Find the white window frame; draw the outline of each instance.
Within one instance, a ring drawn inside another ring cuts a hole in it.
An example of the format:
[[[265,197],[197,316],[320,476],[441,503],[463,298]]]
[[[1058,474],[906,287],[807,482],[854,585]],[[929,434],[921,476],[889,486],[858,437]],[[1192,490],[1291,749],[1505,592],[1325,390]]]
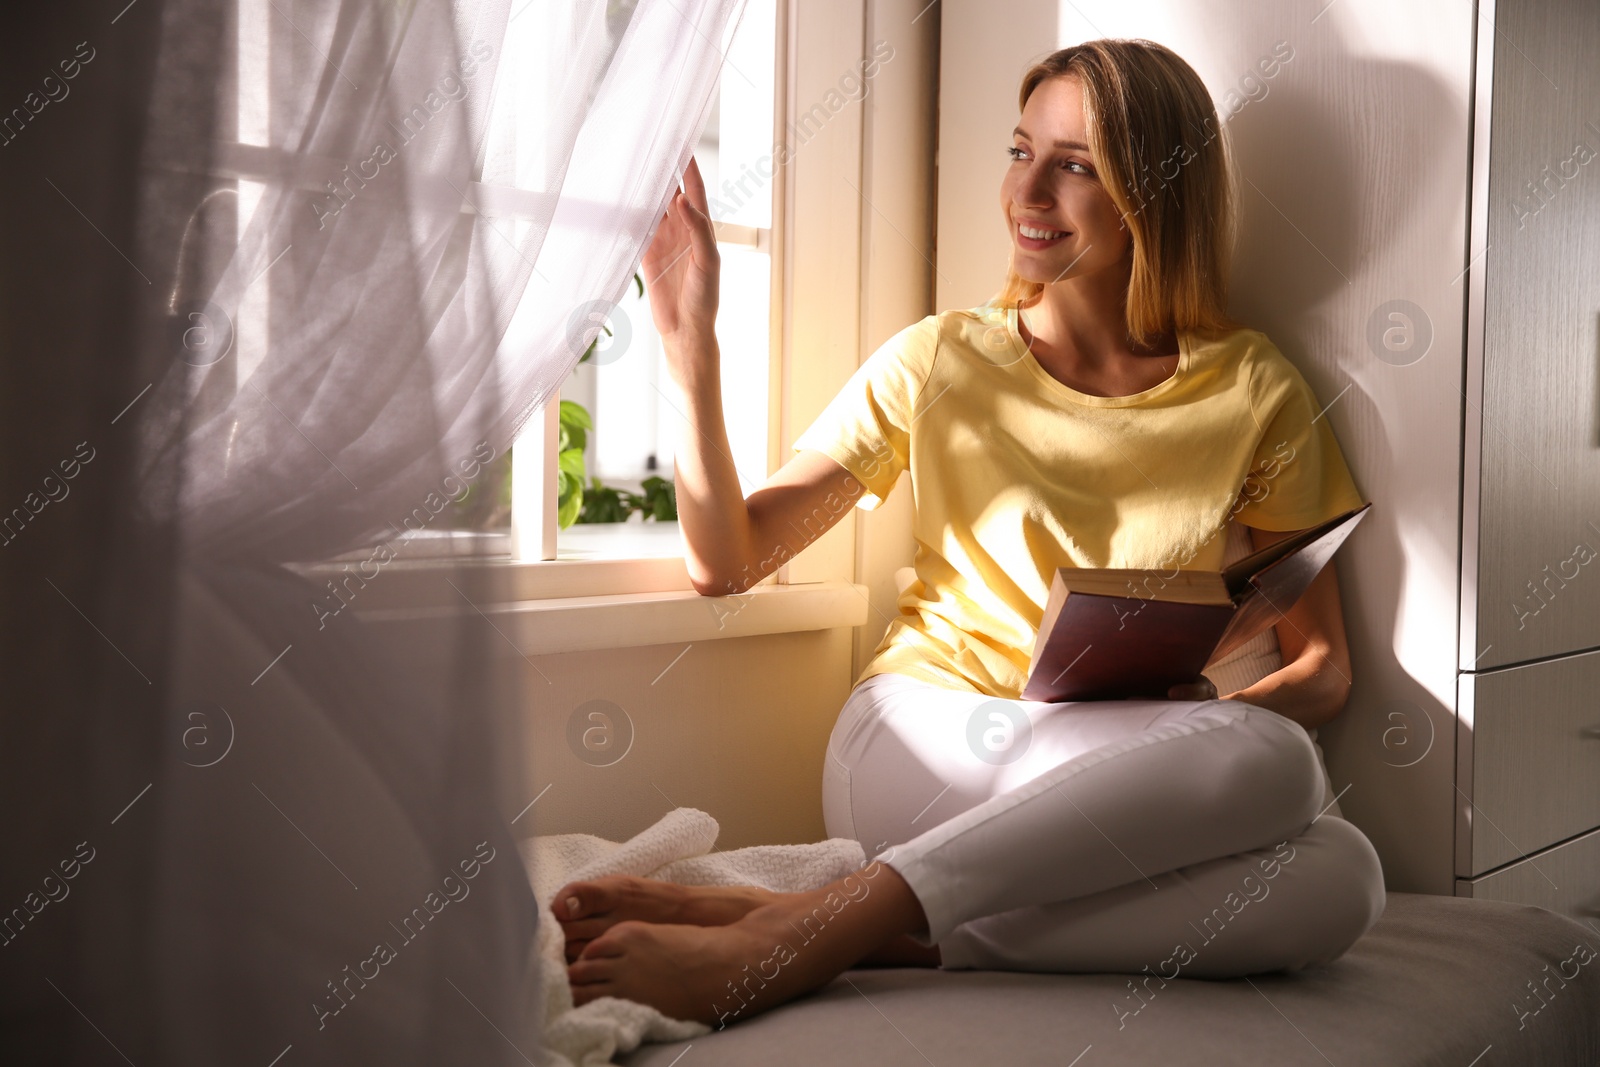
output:
[[[516,443],[514,455],[536,454],[535,463],[513,462],[511,566],[535,570],[536,574],[519,576],[518,586],[530,586],[547,597],[603,595],[608,593],[690,591],[694,590],[683,555],[583,559],[561,557],[556,466],[560,395],[558,390]],[[789,166],[773,167],[771,228],[714,221],[718,245],[748,247],[770,255],[767,472],[775,471],[789,459],[784,444],[799,431],[786,425],[787,336],[792,286],[786,258],[790,228],[798,216],[830,226],[824,209],[814,212],[796,210]],[[789,29],[797,24],[797,0],[778,0],[775,13],[774,138],[788,140],[792,88],[804,64]],[[850,11],[860,20],[860,0],[843,3],[827,0],[806,8],[807,22],[826,23],[826,16]],[[782,584],[786,576],[786,564],[756,584]],[[836,239],[858,240],[856,230],[839,224]],[[859,137],[853,142],[859,164]],[[819,10],[837,6],[838,12]]]
[[[864,344],[863,280],[865,242],[882,227],[861,193],[871,187],[864,152],[871,138],[864,99],[846,105],[817,129],[816,105],[832,98],[848,71],[859,74],[871,48],[872,11],[864,0],[777,0],[774,137],[789,146],[791,154],[784,166],[774,166],[772,228],[766,235],[771,261],[767,470],[776,471],[793,457],[791,443],[807,428],[859,366]],[[683,557],[629,559],[541,559],[515,563],[517,594],[556,597],[694,590]],[[756,586],[815,587],[856,580],[858,521],[853,511],[803,552],[761,580]],[[553,404],[545,415],[546,448],[553,453],[558,409]],[[554,462],[544,520],[554,528]],[[719,241],[749,239],[719,224]],[[859,33],[840,32],[847,25],[861,28]],[[896,67],[896,79],[908,77]]]
[[[864,34],[840,34],[840,25],[868,26],[866,0],[777,0],[774,134],[795,152],[786,166],[773,166],[771,228],[716,223],[718,243],[757,248],[771,255],[767,443],[767,471],[776,471],[792,458],[791,443],[813,420],[860,364],[862,250],[868,223],[858,190],[863,180],[864,109],[857,102],[837,113],[820,133],[799,135],[796,108],[811,108],[838,84],[842,72],[862,66]],[[561,558],[557,549],[555,450],[559,425],[559,391],[536,419],[543,434],[535,438],[532,421],[515,446],[525,454],[536,441],[542,454],[538,463],[513,464],[513,523],[508,555],[489,556],[467,549],[475,563],[497,572],[501,587],[494,599],[498,604],[587,597],[594,601],[657,600],[695,593],[683,556]],[[826,599],[845,586],[854,600],[866,595],[855,585],[855,517],[852,512],[803,553],[760,580],[756,586],[804,586]],[[397,576],[386,596],[372,598],[371,607],[408,613],[454,602],[433,573],[463,554],[454,542],[506,537],[503,533],[454,532],[432,561],[415,552],[393,566]],[[251,146],[220,146],[219,170],[239,179],[257,177]],[[463,209],[495,190],[472,182]],[[339,559],[303,567],[312,576],[338,569]],[[720,636],[733,636],[750,627],[719,622]],[[858,625],[862,620],[841,618],[834,625]],[[529,500],[538,502],[537,515],[529,515]]]
[[[561,531],[558,520],[559,481],[556,473],[560,393],[558,389],[514,444],[514,456],[523,456],[532,462],[513,463],[512,505],[510,551],[512,562],[534,564],[564,564],[580,561],[574,557],[561,555],[560,539],[569,535],[576,525]],[[769,322],[769,353],[779,353],[783,282],[774,249],[773,229],[713,220],[718,247],[742,247],[769,254],[773,262]],[[587,561],[597,567],[601,564],[632,565],[634,570],[663,567],[659,560],[668,559],[683,563],[681,556],[611,557]],[[773,358],[769,366],[769,398],[780,378],[781,360]],[[775,427],[769,404],[768,435],[769,468]],[[775,220],[782,202],[776,188],[772,194]],[[684,567],[682,588],[692,588]],[[775,176],[774,188],[782,182]]]

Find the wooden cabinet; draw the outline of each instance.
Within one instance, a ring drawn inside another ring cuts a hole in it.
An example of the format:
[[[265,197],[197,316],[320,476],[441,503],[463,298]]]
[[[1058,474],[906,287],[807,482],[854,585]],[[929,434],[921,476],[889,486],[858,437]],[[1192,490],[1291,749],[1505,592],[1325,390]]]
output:
[[[1471,878],[1600,826],[1600,682],[1600,652],[1590,652],[1516,667],[1462,675],[1457,734],[1458,780],[1463,803],[1456,848],[1457,876]]]
[[[1583,921],[1600,919],[1600,828],[1563,844],[1519,861],[1477,879],[1458,881],[1457,895],[1536,905]]]
[[[1490,16],[1497,32],[1480,34],[1472,247],[1479,260],[1469,291],[1464,436],[1460,674],[1457,738],[1457,894],[1536,903],[1583,919],[1600,913],[1600,614],[1600,124],[1592,106],[1600,94],[1600,6],[1589,0],[1554,0],[1546,3],[1498,3]]]

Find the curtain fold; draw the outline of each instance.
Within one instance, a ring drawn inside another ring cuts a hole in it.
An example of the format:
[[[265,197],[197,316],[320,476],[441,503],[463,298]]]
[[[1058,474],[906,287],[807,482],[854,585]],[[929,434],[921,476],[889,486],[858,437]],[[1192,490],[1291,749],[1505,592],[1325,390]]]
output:
[[[302,566],[422,528],[508,450],[521,427],[552,398],[627,287],[701,130],[743,0],[134,0],[62,0],[0,14],[0,361],[1,515],[0,654],[9,701],[0,720],[0,797],[10,809],[0,873],[0,932],[0,1047],[31,1062],[541,1064],[532,960],[536,915],[510,822],[531,800],[518,719],[543,713],[523,658],[475,607],[493,596],[480,565],[445,571],[469,608],[402,635],[348,612],[385,569],[311,580]]]
[[[155,388],[145,450],[152,476],[171,476],[175,451],[183,457],[178,509],[194,550],[209,556],[286,561],[318,560],[399,531],[407,517],[486,454],[500,455],[564,381],[629,283],[708,113],[725,43],[736,26],[741,0],[640,0],[613,43],[605,4],[494,1],[398,4],[237,0],[266,10],[264,38],[237,41],[238,62],[213,71],[244,104],[266,85],[265,119],[236,128],[227,114],[209,144],[185,132],[152,142],[146,169],[156,173],[214,155],[217,181],[247,190],[236,196],[237,236],[214,211],[186,227],[188,243],[206,242],[209,256],[185,247],[189,270],[175,281],[167,319],[179,351]],[[169,0],[167,40],[186,37],[214,2]],[[157,108],[196,79],[163,63],[157,73]],[[194,401],[208,393],[223,399],[202,409]]]

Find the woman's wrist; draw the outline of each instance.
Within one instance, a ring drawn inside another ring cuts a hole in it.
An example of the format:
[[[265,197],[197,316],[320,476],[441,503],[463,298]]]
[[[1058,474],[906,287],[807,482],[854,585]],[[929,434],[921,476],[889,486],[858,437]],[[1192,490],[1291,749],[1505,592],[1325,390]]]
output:
[[[720,349],[714,334],[706,334],[681,332],[662,339],[669,370],[674,381],[685,394],[691,394],[707,385],[720,383]]]

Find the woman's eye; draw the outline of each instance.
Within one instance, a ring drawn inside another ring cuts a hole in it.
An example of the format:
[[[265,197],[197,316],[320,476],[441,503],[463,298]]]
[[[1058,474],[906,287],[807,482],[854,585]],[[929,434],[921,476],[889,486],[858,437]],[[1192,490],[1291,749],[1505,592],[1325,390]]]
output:
[[[1074,160],[1070,160],[1062,163],[1062,168],[1072,173],[1087,175],[1092,175],[1093,171],[1085,164]],[[1014,160],[1022,160],[1027,154],[1027,149],[1016,146],[1011,146],[1006,149],[1007,154]]]

